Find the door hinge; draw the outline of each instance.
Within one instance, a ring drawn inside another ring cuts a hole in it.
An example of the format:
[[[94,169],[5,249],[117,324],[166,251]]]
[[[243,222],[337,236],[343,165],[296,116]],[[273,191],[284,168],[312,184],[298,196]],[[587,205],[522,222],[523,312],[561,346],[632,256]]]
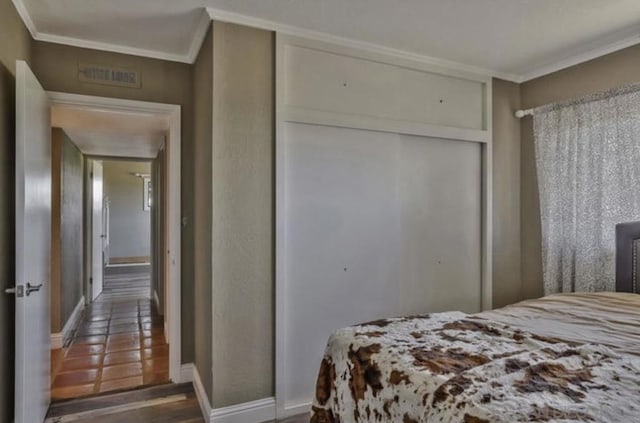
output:
[[[92,276],[89,280],[89,284],[92,285],[93,284],[93,280]]]

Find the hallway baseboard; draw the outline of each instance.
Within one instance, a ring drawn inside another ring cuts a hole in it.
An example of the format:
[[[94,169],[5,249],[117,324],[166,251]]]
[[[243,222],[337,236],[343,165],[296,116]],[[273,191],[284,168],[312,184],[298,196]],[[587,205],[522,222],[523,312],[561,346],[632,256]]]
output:
[[[276,416],[276,405],[275,398],[272,397],[225,407],[217,408],[212,408],[207,394],[203,385],[197,367],[191,364],[193,371],[193,386],[202,412],[206,422],[225,423],[256,423],[271,422],[275,420]],[[183,370],[189,365],[183,365]]]
[[[61,332],[53,333],[51,335],[51,349],[59,349],[63,347],[65,342],[70,336],[72,331],[77,325],[85,305],[85,298],[86,297],[82,296],[73,311],[69,318],[63,327]]]
[[[212,410],[208,396],[204,387],[201,380],[197,367],[193,363],[192,368],[192,381],[195,393],[203,416],[206,422],[212,422]]]
[[[213,409],[211,415],[211,421],[218,423],[255,423],[270,422],[276,419],[276,407],[275,398],[271,397],[263,399],[225,407]]]
[[[181,375],[180,383],[191,382],[193,382],[194,367],[193,363],[187,363],[181,365]]]

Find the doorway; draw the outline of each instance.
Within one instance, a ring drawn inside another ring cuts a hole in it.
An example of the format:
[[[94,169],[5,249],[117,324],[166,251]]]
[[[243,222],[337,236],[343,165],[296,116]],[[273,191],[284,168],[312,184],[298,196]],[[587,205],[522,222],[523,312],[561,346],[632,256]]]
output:
[[[70,398],[143,385],[180,380],[179,261],[179,177],[180,130],[178,106],[55,93],[49,93],[52,100],[52,120],[54,147],[57,130],[61,137],[78,151],[82,161],[82,233],[81,237],[82,253],[81,298],[59,334],[52,334],[52,400]],[[62,243],[59,248],[52,245],[53,256],[59,251],[61,263],[65,264],[65,249],[75,250],[78,244]],[[61,209],[66,203],[63,179],[60,199]],[[178,197],[178,201],[172,204],[167,199]],[[53,285],[52,306],[55,301]],[[64,171],[64,161],[59,167]]]

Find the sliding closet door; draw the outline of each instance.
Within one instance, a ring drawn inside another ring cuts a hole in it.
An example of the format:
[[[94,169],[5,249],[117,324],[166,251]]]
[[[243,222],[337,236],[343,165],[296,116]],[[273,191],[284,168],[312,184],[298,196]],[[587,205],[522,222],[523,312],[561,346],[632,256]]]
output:
[[[386,317],[451,310],[474,312],[481,308],[482,213],[481,186],[482,174],[481,145],[477,143],[298,123],[285,123],[283,127],[284,169],[284,304],[284,342],[285,408],[307,403],[312,398],[318,368],[328,336],[337,328]]]

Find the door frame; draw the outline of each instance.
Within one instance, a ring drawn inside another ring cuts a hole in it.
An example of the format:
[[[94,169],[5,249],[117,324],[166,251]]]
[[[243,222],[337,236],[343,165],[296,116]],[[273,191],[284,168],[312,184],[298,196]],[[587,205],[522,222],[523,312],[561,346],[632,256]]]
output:
[[[166,175],[168,197],[166,205],[167,226],[164,231],[167,239],[165,267],[167,280],[166,304],[167,308],[167,314],[164,319],[167,323],[169,350],[169,376],[172,381],[177,383],[183,381],[181,375],[181,221],[181,106],[179,105],[74,94],[48,91],[51,106],[62,105],[96,111],[104,111],[150,115],[163,115],[167,117],[169,123],[168,136],[166,140],[166,153],[169,157]]]

